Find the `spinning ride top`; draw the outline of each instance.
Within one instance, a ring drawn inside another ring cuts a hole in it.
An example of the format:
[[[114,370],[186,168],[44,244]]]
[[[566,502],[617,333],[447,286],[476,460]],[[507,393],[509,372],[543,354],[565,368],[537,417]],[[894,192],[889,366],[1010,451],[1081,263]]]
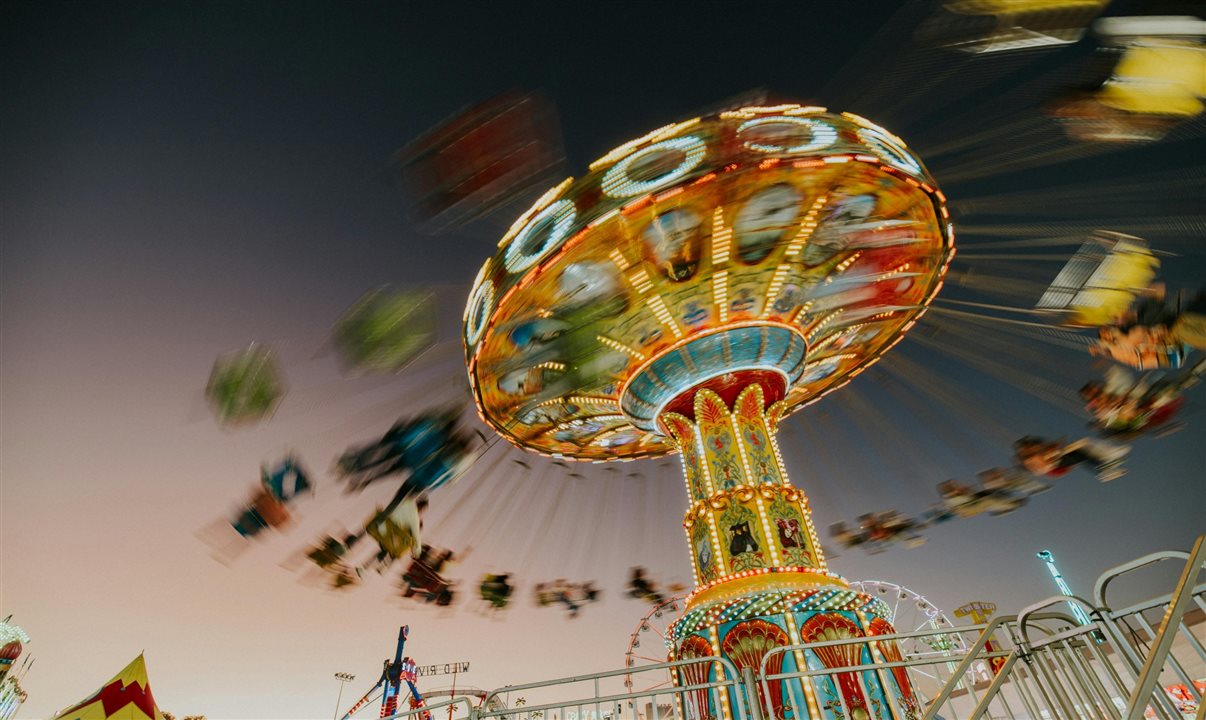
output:
[[[925,312],[953,255],[953,236],[944,197],[917,157],[895,136],[861,117],[794,105],[744,108],[668,125],[607,153],[579,180],[568,179],[550,190],[511,227],[477,277],[466,312],[464,337],[472,392],[482,418],[512,444],[545,455],[575,460],[626,460],[680,453],[690,505],[684,519],[696,587],[666,640],[670,657],[726,657],[740,668],[759,661],[763,651],[804,641],[884,634],[886,611],[879,600],[851,590],[826,565],[804,493],[788,481],[774,435],[783,417],[839,388],[885,354]],[[781,720],[794,708],[794,718],[907,718],[916,714],[910,692],[888,673],[855,673],[836,687],[829,679],[783,685],[768,713]],[[733,710],[723,690],[686,710],[695,719],[731,717]],[[844,652],[780,654],[783,669],[848,660]],[[875,642],[851,646],[854,660],[884,659]]]
[[[29,637],[20,627],[10,622],[13,616],[9,615],[0,624],[0,680],[4,679],[14,663],[21,655],[25,643],[29,643]]]

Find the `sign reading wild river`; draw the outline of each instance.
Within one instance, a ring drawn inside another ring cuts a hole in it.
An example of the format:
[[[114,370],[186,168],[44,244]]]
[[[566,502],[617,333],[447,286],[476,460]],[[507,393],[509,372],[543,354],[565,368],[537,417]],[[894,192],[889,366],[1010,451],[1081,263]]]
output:
[[[465,673],[470,669],[470,662],[465,661],[463,662],[454,662],[442,664],[420,665],[417,666],[417,674],[422,677],[435,675]]]

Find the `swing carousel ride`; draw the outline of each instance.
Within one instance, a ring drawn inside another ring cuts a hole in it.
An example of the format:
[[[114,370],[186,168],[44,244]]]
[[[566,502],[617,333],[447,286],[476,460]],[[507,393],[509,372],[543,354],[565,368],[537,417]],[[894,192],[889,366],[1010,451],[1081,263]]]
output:
[[[953,520],[1015,512],[1076,466],[1094,469],[1102,482],[1123,476],[1127,441],[1176,432],[1184,394],[1204,368],[1186,361],[1195,346],[1168,339],[1183,317],[1201,316],[1184,292],[1169,301],[1154,281],[1163,256],[1140,237],[1102,230],[1039,241],[1007,241],[996,246],[1080,246],[1073,255],[1035,254],[1034,259],[1066,264],[1053,280],[1041,269],[999,262],[1028,256],[986,254],[980,241],[954,275],[959,293],[931,305],[954,253],[950,212],[929,173],[898,137],[858,116],[788,105],[736,107],[661,128],[600,158],[584,180],[561,182],[514,223],[474,284],[463,321],[471,393],[495,439],[465,429],[455,383],[423,387],[427,411],[410,411],[375,439],[351,445],[334,463],[349,495],[397,478],[397,491],[354,530],[332,528],[291,563],[339,590],[403,561],[401,595],[448,607],[458,595],[445,570],[481,543],[493,544],[496,527],[521,506],[531,515],[547,482],[562,482],[540,528],[555,522],[568,487],[594,474],[571,460],[623,461],[681,452],[691,506],[686,520],[699,608],[726,594],[733,576],[768,575],[745,584],[775,586],[828,572],[803,495],[786,482],[775,432],[783,418],[872,370],[791,433],[790,448],[806,447],[824,493],[850,462],[834,457],[836,433],[890,444],[936,481],[944,472],[860,388],[887,394],[937,431],[930,439],[956,455],[971,453],[953,434],[1001,447],[1021,434],[973,404],[974,387],[952,391],[950,377],[916,351],[940,352],[1062,409],[1092,416],[1099,437],[1069,441],[1028,435],[1016,441],[1011,464],[981,471],[975,480],[938,482],[938,502],[920,513],[866,512],[829,530],[835,546],[877,552],[923,544],[927,528]],[[366,293],[336,324],[330,342],[351,372],[427,376],[453,347],[437,340],[433,289],[382,289]],[[265,466],[248,503],[206,533],[217,557],[229,562],[266,530],[283,530],[293,523],[293,504],[316,487],[295,449]],[[259,344],[219,358],[206,393],[220,423],[233,428],[265,420],[282,400],[285,367],[271,348]],[[610,481],[593,484],[592,508],[624,507],[632,489],[646,510],[669,504],[648,494],[644,475],[604,463]],[[593,580],[560,578],[534,585],[536,605],[563,608],[571,618],[603,595]],[[477,588],[483,612],[496,615],[518,597],[514,562],[494,558]],[[436,503],[436,526],[465,552],[423,543],[421,531],[429,497],[464,474],[478,479]],[[1059,365],[1028,366],[1018,341],[1081,351],[1071,377],[1055,378]],[[1083,385],[1080,405],[1069,386],[1083,381],[1085,349],[1113,359],[1104,381]],[[636,568],[627,595],[658,607],[665,599],[653,581]],[[928,310],[934,313],[905,353],[893,352],[886,370],[875,362]],[[498,439],[555,459],[531,461],[493,450]],[[575,540],[561,548],[589,565],[590,542]],[[1133,379],[1121,366],[1184,368]],[[1008,197],[965,202],[973,208],[1009,206]],[[452,526],[476,500],[480,508],[457,533]],[[537,530],[519,557],[530,558],[542,545]],[[1015,304],[966,301],[1004,294]],[[505,502],[489,503],[490,488],[501,485]]]
[[[420,287],[370,290],[339,319],[327,343],[354,374],[394,373],[423,384],[390,406],[391,428],[348,447],[334,471],[351,495],[394,478],[401,487],[353,529],[332,528],[293,563],[314,565],[339,589],[405,559],[401,593],[447,607],[456,600],[445,566],[467,556],[419,539],[429,495],[440,491],[429,525],[463,549],[497,544],[497,531],[518,508],[532,516],[546,486],[562,483],[535,528],[557,523],[564,495],[592,492],[592,508],[664,507],[640,472],[623,473],[607,463],[608,483],[571,460],[624,461],[681,453],[691,507],[686,522],[699,608],[729,592],[715,588],[739,573],[777,576],[748,582],[759,586],[828,572],[806,501],[785,479],[776,434],[784,418],[870,372],[786,431],[815,474],[809,488],[840,508],[828,534],[836,550],[882,551],[924,544],[927,530],[945,522],[1014,513],[1077,467],[1105,482],[1119,479],[1131,441],[1173,434],[1184,427],[1185,392],[1201,375],[1203,299],[1193,272],[1168,291],[1156,278],[1171,250],[1195,239],[1200,178],[1171,169],[1133,180],[1096,179],[1019,191],[977,189],[977,181],[1157,139],[1081,137],[1077,120],[1041,104],[1067,88],[1070,72],[1045,75],[1029,105],[1003,97],[988,102],[999,125],[970,135],[942,122],[919,129],[946,184],[960,186],[962,199],[949,207],[929,172],[897,136],[859,116],[796,105],[767,107],[763,91],[622,145],[592,164],[584,178],[555,185],[512,225],[471,288],[460,342],[437,339],[437,291]],[[546,97],[505,94],[454,116],[404,148],[396,157],[419,226],[435,231],[518,201],[562,161],[555,109]],[[887,85],[943,70],[918,93],[902,96],[884,111],[916,103],[930,91],[969,93],[945,69],[954,50],[985,58],[968,72],[992,75],[1008,49],[1076,43],[1103,3],[1081,3],[1075,15],[955,3],[919,29],[909,62],[862,88],[862,107],[888,103]],[[235,429],[270,419],[286,393],[285,364],[275,349],[257,345],[218,357],[205,394],[220,424]],[[1120,24],[1114,18],[1094,32],[1111,40],[1092,54],[1095,63],[1115,41],[1136,50],[1175,32],[1176,60],[1165,67],[1116,63],[1109,97],[1157,86],[1188,98],[1199,90],[1183,81],[1206,61],[1197,26],[1181,18]],[[265,465],[250,499],[207,538],[223,560],[239,555],[262,531],[291,525],[294,503],[314,488],[293,449]],[[1053,437],[981,390],[983,379],[955,379],[952,360],[1071,415],[1090,419],[1091,437]],[[913,512],[867,508],[869,491],[847,508],[839,479],[857,465],[870,477],[908,473],[889,481],[912,498],[938,489],[932,505]],[[535,531],[519,559],[491,557],[476,588],[487,613],[507,609],[542,542]],[[521,594],[573,616],[603,595],[591,578],[558,578]],[[465,345],[473,400],[494,438],[463,426],[464,386],[430,381],[432,368],[448,364],[456,343]],[[970,238],[949,276],[954,292],[935,297],[954,255],[952,213]],[[1200,132],[1201,113],[1182,114],[1164,129],[1175,141]],[[1136,104],[1110,122],[1143,122],[1168,108]],[[558,549],[582,561],[554,565],[589,566],[590,543],[576,538]],[[526,460],[493,449],[498,439],[555,460]],[[952,458],[975,478],[953,480],[935,455]],[[1087,381],[1086,355],[1098,355],[1106,377]],[[874,467],[876,455],[897,457],[912,468]],[[656,607],[665,599],[637,587],[630,595]],[[441,491],[464,474],[473,478],[469,490]],[[1000,455],[996,467],[981,466],[984,446]],[[998,20],[991,32],[969,18],[985,14]],[[1136,200],[1159,191],[1159,213]],[[930,432],[909,436],[913,417]],[[1157,83],[1121,83],[1136,73]],[[1026,216],[1075,219],[1016,222]],[[907,334],[910,342],[878,363]]]
[[[916,719],[933,688],[897,669],[827,674],[789,687],[775,674],[886,663],[956,647],[882,636],[951,625],[934,603],[898,584],[843,579],[828,562],[856,548],[873,554],[942,543],[940,526],[1020,512],[1062,483],[1124,483],[1130,444],[1164,442],[1196,412],[1189,391],[1206,371],[1206,293],[1202,292],[1203,168],[1186,161],[1206,136],[1206,24],[1193,17],[1104,18],[1105,0],[907,3],[890,24],[929,13],[889,65],[879,35],[824,88],[769,71],[762,79],[865,114],[768,101],[759,90],[625,142],[559,183],[564,154],[552,99],[510,92],[470,107],[404,145],[394,158],[417,231],[442,234],[537,200],[489,234],[500,241],[469,286],[423,286],[397,271],[397,287],[364,288],[381,277],[366,271],[317,341],[254,342],[221,354],[197,384],[219,427],[234,432],[308,413],[248,476],[223,480],[244,493],[197,533],[215,557],[227,564],[263,548],[276,564],[286,555],[270,538],[292,531],[285,567],[304,582],[342,593],[380,581],[408,613],[428,611],[438,620],[465,610],[499,621],[521,603],[570,621],[617,597],[642,608],[624,655],[628,690],[715,685],[682,693],[678,715],[691,720],[731,720],[742,715],[720,681],[721,660],[765,677],[765,720]],[[410,691],[413,709],[424,708],[416,663],[402,654],[405,628],[373,688],[342,716],[348,719],[380,693],[384,717]],[[328,352],[346,377],[323,380],[296,367]],[[809,497],[831,518],[824,547]],[[689,661],[649,680],[642,665]],[[671,565],[684,535],[689,564]],[[923,589],[936,599],[963,586]],[[1027,47],[1054,54],[1019,61]]]
[[[689,505],[683,523],[690,548],[695,588],[669,634],[670,658],[728,657],[738,668],[754,667],[776,646],[894,632],[878,599],[856,591],[827,566],[805,494],[790,483],[774,437],[781,419],[849,382],[901,340],[933,300],[955,249],[944,197],[923,165],[899,137],[859,116],[796,105],[744,108],[668,125],[620,147],[593,163],[587,176],[556,185],[514,224],[478,275],[465,315],[465,340],[472,393],[484,421],[511,443],[556,458],[610,461],[680,454]],[[887,704],[916,711],[907,679],[849,675],[817,692],[841,698],[850,718],[869,717]],[[832,667],[855,663],[835,647],[775,656],[772,673],[815,660]],[[684,667],[680,682],[694,685],[714,670],[704,663]],[[782,719],[784,699],[772,690],[772,717]],[[809,715],[820,718],[821,699],[808,690]]]
[[[332,528],[291,563],[343,590],[400,564],[399,595],[439,608],[459,606],[464,593],[448,569],[482,547],[478,611],[497,618],[520,596],[575,617],[605,594],[594,577],[534,581],[530,559],[540,554],[557,573],[591,568],[598,533],[639,509],[624,561],[647,561],[660,540],[646,529],[657,509],[673,506],[652,471],[650,459],[678,454],[688,502],[682,521],[691,560],[692,591],[635,567],[625,595],[650,607],[628,643],[627,666],[670,659],[727,658],[738,668],[754,667],[774,647],[887,634],[944,619],[924,598],[890,584],[851,584],[830,570],[806,493],[789,481],[783,454],[806,460],[809,489],[842,514],[850,510],[837,494],[861,471],[857,502],[889,492],[907,498],[938,485],[935,503],[917,512],[862,512],[856,523],[836,522],[828,533],[837,549],[917,547],[938,524],[1016,512],[1078,466],[1105,482],[1122,478],[1129,442],[1178,431],[1184,393],[1201,375],[1203,295],[1166,289],[1156,281],[1167,251],[1130,232],[1141,232],[1168,248],[1202,233],[1195,220],[1140,223],[1125,215],[1134,183],[1101,181],[966,198],[950,206],[928,169],[901,138],[861,116],[802,105],[746,102],[670,124],[616,148],[546,192],[509,227],[471,286],[458,341],[438,341],[432,289],[378,290],[365,295],[337,324],[333,344],[353,371],[399,373],[415,383],[403,415],[384,433],[350,447],[334,463],[347,495],[396,479],[396,491],[354,529]],[[783,720],[786,706],[807,707],[808,717],[910,717],[924,690],[890,674],[839,675],[792,699],[772,682],[770,715]],[[221,425],[255,423],[273,414],[286,385],[277,355],[261,345],[218,359],[207,394]],[[297,454],[265,467],[249,505],[222,522],[231,558],[264,530],[285,528],[294,502],[314,490]],[[1094,435],[1072,440],[1030,434],[1031,415],[993,406],[982,385],[951,368],[961,365],[1089,423]],[[1042,167],[1063,150],[986,154],[975,136],[935,144],[948,186],[988,177],[994,156],[1009,171]],[[767,671],[836,667],[942,649],[880,642],[775,653]],[[509,172],[504,164],[424,191],[424,218],[517,199],[491,179]],[[472,401],[493,437],[473,433],[463,416],[464,382],[432,383],[432,369],[446,364],[462,345]],[[435,134],[458,157],[478,157],[482,138],[456,118]],[[1172,170],[1144,182],[1165,192],[1161,208],[1194,207],[1194,191]],[[561,157],[559,148],[541,146],[512,173],[528,187]],[[1074,223],[993,224],[1048,204],[1079,218]],[[550,120],[543,110],[540,123],[509,122],[497,153],[548,141],[522,130]],[[732,709],[721,695],[692,695],[692,717],[728,717]],[[950,466],[981,463],[987,447],[1003,461],[968,480],[946,479]],[[687,685],[712,680],[714,663],[682,666],[672,681]],[[1083,385],[1091,354],[1109,366],[1103,379]],[[439,175],[414,169],[426,151],[402,155],[415,177]],[[956,262],[953,213],[967,236]],[[488,104],[491,114],[525,106],[510,99]],[[923,614],[902,620],[897,611],[905,598]],[[1120,215],[1112,220],[1093,203],[1112,199]],[[876,448],[901,463],[873,467]],[[792,424],[785,418],[832,395]]]

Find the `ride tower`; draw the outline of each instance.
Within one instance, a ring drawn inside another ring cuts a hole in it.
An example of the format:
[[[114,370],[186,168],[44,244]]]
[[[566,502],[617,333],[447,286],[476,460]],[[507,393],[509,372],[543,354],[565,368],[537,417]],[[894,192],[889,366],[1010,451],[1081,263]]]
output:
[[[344,713],[340,720],[348,720],[368,704],[379,690],[381,694],[381,706],[379,718],[393,717],[397,713],[403,682],[409,691],[409,706],[412,711],[425,707],[426,703],[417,686],[417,666],[414,660],[403,655],[405,643],[409,635],[409,626],[400,626],[394,659],[392,663],[388,658],[383,663],[382,674],[374,685]],[[432,720],[429,712],[424,711],[416,716],[420,720]]]
[[[671,659],[722,657],[757,672],[766,652],[787,645],[894,633],[881,601],[855,591],[827,567],[805,493],[789,481],[775,437],[783,418],[842,386],[885,354],[925,312],[955,251],[945,199],[924,167],[899,138],[859,116],[796,105],[744,108],[667,125],[605,154],[580,180],[567,179],[544,195],[514,223],[476,279],[465,315],[465,342],[471,388],[482,418],[507,440],[527,450],[558,458],[613,462],[679,453],[689,502],[683,521],[696,585],[667,641]],[[792,684],[772,682],[767,719],[891,720],[920,714],[906,676],[886,670]],[[894,641],[775,653],[767,671],[852,665],[900,658]],[[722,690],[691,692],[683,709],[693,720],[730,720],[734,707]],[[715,662],[684,666],[677,682],[690,686],[715,677]]]
[[[1037,552],[1036,557],[1044,562],[1054,582],[1061,593],[1066,596],[1074,596],[1073,592],[1055,563],[1053,553],[1049,550],[1044,549]],[[1082,607],[1077,603],[1069,602],[1068,604],[1073,615],[1079,625],[1087,625],[1092,622]]]

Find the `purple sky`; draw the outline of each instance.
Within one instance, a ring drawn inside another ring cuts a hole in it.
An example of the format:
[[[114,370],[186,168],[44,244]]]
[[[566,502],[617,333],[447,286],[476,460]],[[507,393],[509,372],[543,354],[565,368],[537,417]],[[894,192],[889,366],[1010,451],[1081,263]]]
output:
[[[156,698],[165,710],[214,718],[319,718],[331,711],[337,670],[358,674],[349,694],[375,675],[403,622],[413,627],[408,652],[420,662],[472,661],[468,682],[485,687],[621,666],[628,637],[646,608],[619,595],[629,566],[641,563],[666,580],[686,581],[690,567],[679,523],[685,504],[679,470],[652,462],[622,467],[645,473],[646,483],[614,478],[596,466],[571,486],[557,515],[547,505],[565,479],[539,469],[525,480],[508,458],[489,479],[478,473],[436,496],[428,522],[433,541],[461,548],[467,526],[510,492],[545,482],[550,490],[529,511],[495,521],[454,575],[468,591],[484,571],[514,571],[522,582],[515,608],[495,619],[473,613],[471,591],[451,614],[401,603],[383,580],[342,596],[302,586],[279,564],[337,520],[352,524],[368,513],[371,498],[345,498],[327,481],[291,533],[256,547],[231,568],[212,561],[194,533],[229,512],[256,480],[258,464],[292,448],[322,477],[343,447],[376,435],[398,416],[456,396],[463,368],[453,339],[404,377],[345,379],[325,345],[329,325],[363,290],[382,284],[438,283],[447,340],[455,338],[464,292],[508,219],[501,216],[451,235],[428,238],[411,230],[387,171],[388,156],[418,132],[469,103],[511,87],[543,87],[558,104],[573,169],[631,136],[738,92],[765,85],[779,96],[845,105],[932,144],[995,121],[990,100],[970,96],[966,108],[987,108],[937,132],[927,123],[939,102],[877,93],[865,48],[896,4],[888,1],[851,16],[839,7],[765,9],[765,17],[735,17],[718,2],[687,5],[683,34],[655,28],[641,3],[572,13],[548,8],[491,17],[471,6],[420,16],[382,6],[196,4],[187,6],[6,3],[0,21],[0,67],[7,95],[0,117],[0,608],[28,631],[38,663],[25,684],[31,696],[20,717],[44,717],[80,699],[145,649]],[[1086,595],[1099,571],[1151,550],[1187,547],[1206,527],[1201,392],[1195,394],[1185,432],[1135,446],[1129,476],[1106,486],[1079,471],[1014,516],[954,523],[935,529],[925,547],[873,556],[846,552],[832,567],[850,578],[881,578],[918,590],[947,610],[974,598],[1015,609],[1055,592],[1033,552],[1051,547],[1072,586]],[[859,391],[901,429],[901,439],[872,438],[839,409],[795,416],[782,440],[793,480],[810,492],[820,527],[873,509],[919,510],[933,501],[933,484],[1005,462],[1009,447],[986,437],[994,423],[1023,434],[1076,435],[1085,420],[1031,401],[1015,389],[939,358],[932,367],[962,392],[983,392],[986,421],[968,426],[937,405],[942,422],[928,423],[869,381]],[[215,355],[255,340],[277,347],[292,391],[267,425],[231,432],[216,428],[200,394]],[[1105,173],[1120,177],[1154,171],[1150,157],[1132,151],[1097,165],[1063,166],[946,189],[950,197],[990,195]],[[531,584],[556,577],[598,580],[607,597],[575,621],[530,604]],[[1187,255],[1167,265],[1185,285],[1202,279],[1201,220],[1181,230],[1158,229],[1152,243]],[[1200,132],[1154,153],[1172,163],[1204,157]],[[841,28],[823,36],[767,38],[767,19],[782,28]],[[1011,362],[1041,371],[1049,348],[1019,347]],[[1142,208],[1152,219],[1185,211],[1156,194]],[[1092,376],[1089,359],[1065,353],[1067,376]],[[482,482],[497,484],[498,491],[457,502]],[[909,30],[885,36],[904,48]],[[930,356],[904,343],[915,363]]]

